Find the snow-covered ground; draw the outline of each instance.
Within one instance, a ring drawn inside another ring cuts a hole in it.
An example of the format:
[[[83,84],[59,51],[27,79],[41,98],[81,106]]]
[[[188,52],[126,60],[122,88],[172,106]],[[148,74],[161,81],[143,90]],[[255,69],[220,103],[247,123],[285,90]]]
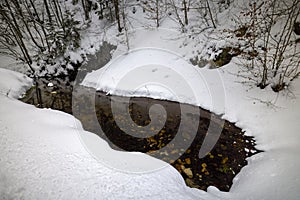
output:
[[[31,85],[31,81],[23,75],[12,71],[0,69],[1,78],[0,83],[0,114],[0,193],[1,199],[177,199],[211,199],[210,195],[202,191],[186,187],[181,175],[172,167],[163,162],[141,153],[123,153],[112,150],[103,140],[93,134],[84,131],[79,122],[73,116],[58,111],[47,109],[39,109],[21,102],[15,99]],[[97,160],[86,149],[79,136],[80,132],[85,132],[80,135],[86,135],[85,141],[90,141],[89,145],[96,145],[108,158],[117,159],[124,166],[135,168],[145,168],[147,173],[131,173],[114,169]],[[146,170],[150,165],[160,168],[160,170],[153,171]]]
[[[13,198],[21,198],[30,199],[34,198],[63,199],[76,198],[125,199],[215,199],[217,195],[221,199],[298,199],[299,195],[300,178],[298,171],[300,164],[298,143],[300,126],[298,122],[300,104],[299,97],[300,80],[296,79],[289,88],[290,92],[275,93],[269,88],[262,90],[255,88],[251,89],[237,82],[238,78],[231,74],[237,67],[232,63],[219,72],[223,80],[226,97],[225,102],[224,118],[237,122],[237,126],[244,128],[248,134],[255,135],[259,147],[267,152],[258,154],[248,159],[249,163],[237,176],[229,193],[220,192],[211,186],[208,193],[186,187],[179,173],[171,167],[148,156],[141,154],[127,164],[135,166],[146,161],[163,166],[160,170],[143,174],[133,174],[117,171],[100,162],[90,155],[81,142],[78,133],[83,131],[78,121],[68,114],[48,109],[38,109],[14,99],[24,91],[24,86],[28,86],[32,83],[21,74],[1,69],[1,94],[0,98],[1,104],[1,136],[1,161],[1,196],[8,199]],[[94,143],[100,143],[103,152],[115,153],[101,139],[86,132]],[[209,73],[210,70],[203,68],[194,68],[202,74]],[[199,104],[205,103],[205,98],[200,98]],[[151,92],[143,94],[151,96]],[[113,75],[107,72],[109,78]],[[128,69],[126,65],[123,65],[124,69]],[[215,87],[213,84],[208,87]],[[198,86],[199,90],[204,89]],[[122,74],[122,69],[118,72]],[[205,105],[210,106],[209,102]]]
[[[126,52],[126,45],[119,45],[113,55],[114,59],[103,68],[87,75],[82,85],[94,87],[107,93],[128,96],[145,96],[162,99],[175,100],[184,103],[199,105],[216,113],[222,113],[224,118],[232,122],[245,130],[246,134],[255,136],[258,148],[265,151],[248,159],[248,164],[236,177],[229,193],[216,192],[211,186],[210,191],[217,195],[222,199],[226,198],[231,199],[299,199],[300,175],[297,170],[300,166],[299,156],[300,152],[298,142],[300,138],[299,132],[300,128],[299,120],[300,114],[300,80],[296,79],[290,86],[288,90],[278,93],[274,93],[270,86],[262,90],[247,84],[242,84],[246,79],[237,76],[240,67],[238,59],[233,59],[231,63],[219,69],[209,69],[209,65],[201,68],[190,65],[189,60],[193,55],[197,40],[193,41],[180,36],[175,28],[175,24],[166,19],[163,23],[163,28],[151,30],[147,29],[134,29],[130,36],[130,45],[131,51]],[[203,40],[208,47],[211,41]]]
[[[221,69],[200,68],[193,66],[186,61],[167,49],[161,50],[149,45],[145,48],[135,49],[123,55],[117,57],[103,68],[89,74],[85,78],[82,85],[93,87],[111,94],[130,96],[146,96],[161,99],[176,100],[183,103],[189,103],[201,106],[217,113],[224,113],[224,118],[232,122],[245,130],[247,134],[255,136],[258,148],[265,151],[248,159],[249,164],[234,178],[234,183],[229,193],[213,192],[221,198],[238,199],[296,199],[300,197],[298,191],[300,184],[300,176],[297,170],[300,165],[299,156],[300,152],[298,142],[300,138],[299,132],[300,128],[298,121],[300,115],[299,111],[300,105],[300,80],[296,79],[289,87],[289,90],[274,94],[270,86],[263,90],[256,87],[252,88],[240,83],[244,80],[236,76],[239,69],[236,60]],[[162,37],[166,30],[162,30]],[[188,86],[193,87],[191,92]],[[168,43],[167,39],[163,44]],[[181,73],[181,77],[176,73]],[[209,188],[214,192],[214,188]]]
[[[206,46],[205,40],[200,38],[188,39],[177,32],[178,26],[174,21],[166,19],[162,23],[160,29],[144,28],[145,21],[132,22],[134,27],[129,34],[131,51],[127,53],[126,44],[122,43],[124,35],[117,37],[115,28],[108,29],[104,35],[94,33],[95,37],[89,35],[81,41],[87,46],[81,51],[92,52],[98,49],[90,49],[91,44],[101,43],[103,38],[119,46],[113,54],[114,59],[103,68],[87,75],[83,84],[101,89],[109,93],[130,96],[147,96],[157,98],[174,100],[199,105],[223,116],[245,130],[247,134],[255,136],[258,148],[265,151],[248,159],[248,164],[235,178],[230,192],[220,192],[214,187],[209,187],[207,192],[187,187],[179,173],[166,163],[140,153],[123,153],[114,151],[100,138],[83,130],[79,122],[72,116],[61,112],[48,109],[39,109],[16,100],[32,83],[29,79],[18,73],[2,69],[0,71],[0,195],[1,199],[198,199],[268,199],[299,199],[300,177],[299,169],[300,165],[299,155],[300,127],[300,80],[296,79],[290,84],[288,89],[279,93],[274,93],[269,86],[263,90],[243,84],[244,79],[237,77],[239,67],[235,58],[231,63],[220,69],[199,68],[191,65],[188,60],[197,54],[196,49]],[[4,57],[0,58],[0,68],[19,69]],[[118,169],[110,167],[107,163],[117,162],[121,163]],[[128,168],[140,172],[136,173],[128,172]],[[78,54],[72,53],[73,58],[78,60]],[[91,154],[98,151],[99,155]]]

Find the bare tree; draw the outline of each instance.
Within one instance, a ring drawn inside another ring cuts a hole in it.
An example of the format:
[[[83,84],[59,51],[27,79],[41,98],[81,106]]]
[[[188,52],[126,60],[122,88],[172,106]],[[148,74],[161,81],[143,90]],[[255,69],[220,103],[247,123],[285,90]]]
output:
[[[127,24],[126,13],[126,9],[125,0],[122,0],[122,18],[124,27],[125,35],[125,42],[128,50],[130,49],[129,42],[128,29]]]
[[[243,33],[237,35],[249,44],[249,48],[245,48],[246,53],[245,53],[243,58],[250,61],[247,65],[249,70],[257,79],[259,87],[264,88],[271,83],[274,91],[280,91],[292,80],[299,75],[300,55],[300,49],[295,41],[294,25],[299,18],[300,14],[300,2],[297,0],[287,1],[270,0],[266,1],[262,1],[259,3],[254,2],[249,4],[249,11],[244,14],[245,21],[239,26]]]
[[[184,18],[184,21],[185,25],[188,25],[188,12],[189,8],[187,4],[189,3],[185,0],[183,0],[182,4],[183,3]]]
[[[87,20],[89,19],[89,10],[90,12],[89,7],[90,2],[87,0],[81,0],[82,5],[84,12],[86,21]]]
[[[48,64],[53,64],[55,59],[64,55],[65,51],[73,48],[77,48],[80,40],[79,29],[79,22],[73,19],[73,14],[58,0],[46,0],[40,1],[38,5],[35,0],[5,0],[0,3],[0,13],[1,27],[7,31],[0,37],[0,42],[2,45],[2,52],[9,53],[17,59],[21,60],[29,66],[32,76],[35,76],[36,70],[33,66],[33,63],[42,67]],[[12,44],[16,45],[17,47],[13,46]],[[44,14],[44,8],[46,12]]]
[[[178,2],[173,0],[169,0],[170,8],[171,6],[172,10],[174,13],[176,17],[176,19],[179,24],[181,28],[182,33],[183,32],[186,32],[185,25],[187,25],[182,19],[181,15],[180,17],[180,12],[178,12],[182,9],[178,4]],[[187,21],[186,21],[187,23],[189,22]]]
[[[119,0],[113,0],[114,5],[115,15],[117,21],[118,29],[119,32],[122,32],[122,30],[120,18]]]
[[[214,28],[216,28],[216,27],[212,13],[210,5],[208,0],[206,0],[207,8],[207,9],[209,13],[210,18]]]
[[[167,10],[165,1],[157,0],[151,0],[147,1],[143,1],[142,3],[143,11],[145,11],[147,13],[148,17],[148,19],[154,20],[157,28],[158,26],[159,28],[162,19],[166,16],[166,10]]]
[[[25,44],[24,39],[24,33],[23,28],[16,17],[17,17],[16,13],[18,12],[16,10],[19,5],[15,6],[17,7],[12,7],[12,5],[8,0],[4,0],[4,2],[0,3],[0,12],[1,18],[3,22],[2,26],[4,26],[8,32],[0,38],[3,39],[0,41],[3,46],[14,56],[18,59],[20,59],[26,63],[30,69],[32,74],[36,73],[35,72],[34,68],[32,66],[32,60],[27,47]],[[13,44],[17,44],[21,52],[18,51],[9,45],[12,40]],[[14,5],[18,4],[18,2],[16,1]]]
[[[188,9],[191,9],[196,10],[199,14],[199,16],[200,20],[204,21],[207,27],[211,27],[216,28],[216,18],[215,20],[216,12],[218,12],[214,9],[212,9],[211,4],[208,0],[195,0],[197,1],[193,1],[192,6]]]

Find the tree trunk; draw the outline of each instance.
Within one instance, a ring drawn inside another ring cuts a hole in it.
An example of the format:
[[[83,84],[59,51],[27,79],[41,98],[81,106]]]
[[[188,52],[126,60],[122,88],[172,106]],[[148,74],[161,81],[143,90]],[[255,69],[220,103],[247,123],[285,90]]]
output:
[[[112,0],[114,1],[115,13],[116,17],[115,15],[117,21],[118,27],[118,31],[121,32],[122,32],[122,29],[120,20],[119,5],[119,0]]]
[[[185,18],[184,22],[185,20],[185,25],[188,25],[188,9],[186,0],[183,0],[184,12],[184,20]]]
[[[124,26],[125,36],[125,40],[127,47],[128,52],[130,48],[129,43],[128,31],[126,23],[126,19],[125,8],[125,4],[124,0],[121,1],[123,1],[122,4],[122,18]]]
[[[216,28],[216,27],[212,14],[210,6],[208,0],[206,0],[207,5],[207,9],[208,9],[211,20],[214,28]]]
[[[158,29],[159,26],[159,0],[156,0],[156,25]]]
[[[85,16],[85,20],[89,20],[89,13],[88,4],[87,6],[88,2],[85,1],[87,0],[82,0],[82,5],[84,12]]]
[[[46,11],[49,21],[50,24],[52,24],[52,19],[49,7],[47,0],[44,0],[44,3]],[[32,1],[30,2],[34,5]]]

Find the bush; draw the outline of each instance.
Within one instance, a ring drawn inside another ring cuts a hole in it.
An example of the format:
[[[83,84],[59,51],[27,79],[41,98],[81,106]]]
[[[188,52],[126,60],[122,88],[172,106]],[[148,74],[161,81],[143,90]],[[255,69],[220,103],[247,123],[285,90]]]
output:
[[[266,1],[260,1],[249,4],[248,11],[243,13],[240,21],[239,22],[239,29],[235,31],[235,37],[243,40],[247,45],[244,51],[247,52],[243,54],[242,58],[249,71],[254,75],[251,79],[255,79],[259,88],[264,88],[268,85],[271,84],[274,91],[279,91],[285,88],[293,79],[299,75],[300,53],[299,43],[295,42],[296,40],[295,36],[297,33],[297,25],[296,20],[300,17],[299,13],[300,1],[296,0],[290,1],[284,1],[268,0]]]

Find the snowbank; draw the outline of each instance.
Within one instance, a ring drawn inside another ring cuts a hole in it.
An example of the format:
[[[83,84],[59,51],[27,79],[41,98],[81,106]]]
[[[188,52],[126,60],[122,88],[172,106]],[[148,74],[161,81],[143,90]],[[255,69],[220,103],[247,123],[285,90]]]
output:
[[[0,93],[3,95],[5,95],[12,98],[19,98],[21,94],[25,93],[29,86],[30,87],[32,84],[32,80],[25,75],[20,73],[11,71],[6,69],[0,68],[1,79],[0,80]]]
[[[171,54],[167,55],[158,50],[156,45],[147,44],[146,48],[133,50],[120,56],[118,56],[104,67],[87,75],[83,82],[85,86],[93,87],[111,94],[127,96],[144,96],[161,99],[166,99],[199,105],[216,113],[224,113],[223,117],[245,130],[246,134],[255,136],[258,148],[265,151],[248,159],[248,164],[236,177],[229,193],[220,192],[214,188],[209,188],[209,192],[216,194],[221,198],[238,199],[299,199],[300,176],[298,172],[300,164],[299,156],[300,152],[298,142],[300,138],[299,132],[300,128],[299,120],[300,116],[300,95],[299,91],[300,85],[300,80],[296,79],[289,87],[289,90],[278,93],[274,93],[270,87],[263,90],[242,84],[244,80],[237,76],[239,68],[235,59],[229,64],[219,70],[212,70],[205,68],[197,68],[185,62],[183,58],[178,59],[175,53],[170,53],[168,48],[164,51]],[[163,43],[167,47],[168,40]],[[182,75],[178,77],[176,71]],[[131,43],[136,43],[133,38]],[[146,83],[150,84],[148,88]]]
[[[61,112],[48,109],[38,109],[31,105],[25,104],[17,100],[7,97],[6,93],[13,87],[13,97],[17,97],[24,92],[24,85],[30,86],[31,82],[24,76],[17,73],[0,69],[0,76],[7,79],[1,79],[0,88],[0,159],[0,195],[2,199],[118,199],[214,199],[209,194],[202,191],[186,187],[183,179],[175,169],[163,162],[141,153],[123,153],[112,150],[103,140],[91,133],[84,131],[79,122],[72,116]],[[129,173],[111,168],[96,159],[89,153],[81,142],[79,135],[83,131],[88,140],[106,154],[108,158],[118,157],[124,165],[145,167],[145,163],[155,163],[161,166],[160,170],[143,173]]]
[[[130,96],[145,96],[179,101],[199,105],[216,113],[223,113],[225,118],[243,128],[247,134],[255,136],[259,148],[266,151],[248,159],[249,163],[236,177],[229,193],[223,193],[212,187],[208,188],[208,193],[186,187],[179,173],[172,168],[164,165],[159,170],[140,174],[127,173],[113,169],[93,157],[86,149],[78,136],[80,132],[84,132],[93,148],[99,146],[101,150],[119,158],[129,156],[121,161],[133,166],[132,162],[139,164],[146,161],[154,162],[158,165],[163,163],[143,154],[129,153],[121,154],[110,149],[104,141],[92,134],[82,130],[80,123],[71,116],[60,112],[47,109],[39,109],[10,98],[17,98],[31,82],[22,75],[0,69],[0,104],[0,197],[6,199],[147,199],[216,199],[215,195],[222,199],[274,199],[299,199],[300,178],[299,171],[300,162],[299,157],[300,126],[299,122],[300,114],[300,80],[296,79],[289,87],[289,91],[275,93],[268,87],[264,90],[249,87],[240,83],[243,79],[237,78],[238,66],[232,62],[220,70],[199,69],[188,64],[185,60],[199,54],[196,49],[203,50],[209,46],[202,37],[187,40],[181,35],[171,30],[178,25],[165,19],[161,26],[169,29],[149,30],[151,29],[135,30],[129,33],[131,49],[144,48],[143,51],[133,51],[128,54],[122,55],[126,50],[122,37],[115,37],[117,31],[112,28],[107,31],[106,38],[119,46],[114,55],[115,60],[103,68],[88,75],[83,84],[114,94]],[[93,34],[97,36],[87,36],[82,42],[87,45],[84,49],[102,40],[101,33]],[[226,12],[221,20],[229,20]],[[152,80],[150,88],[144,83]],[[94,26],[95,30],[101,30],[101,28]],[[163,52],[158,48],[167,50]]]
[[[117,57],[102,68],[87,74],[81,85],[95,88],[108,94],[124,96],[135,96],[150,97],[158,99],[166,99],[183,103],[195,104],[214,111],[216,113],[224,113],[224,99],[225,97],[223,81],[218,70],[201,69],[201,70],[187,62],[180,55],[168,50],[152,47],[141,48],[135,49]]]

